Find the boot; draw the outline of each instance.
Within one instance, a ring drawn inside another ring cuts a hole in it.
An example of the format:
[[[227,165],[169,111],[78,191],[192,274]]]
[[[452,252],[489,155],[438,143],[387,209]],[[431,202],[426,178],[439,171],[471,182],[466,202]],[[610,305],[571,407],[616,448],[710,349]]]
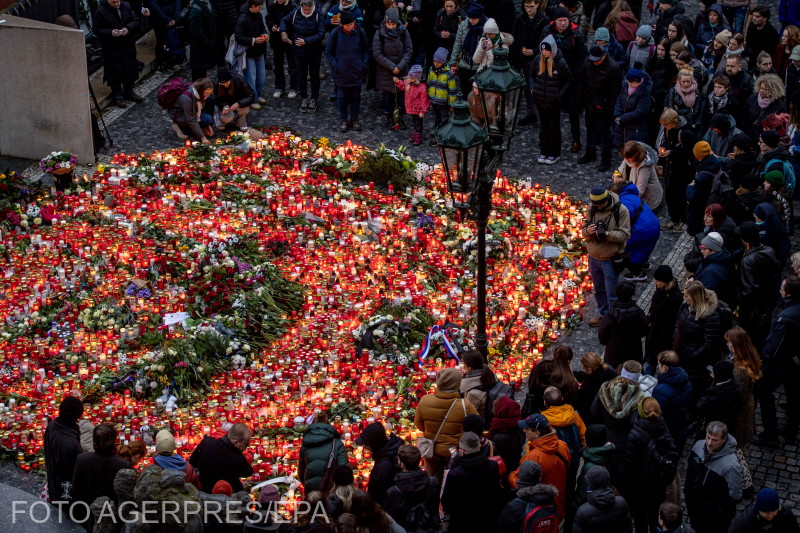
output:
[[[596,151],[593,147],[587,147],[585,154],[581,158],[577,159],[579,164],[586,164],[597,160]]]
[[[386,123],[387,127],[391,130],[394,130],[394,125],[395,127],[394,120],[392,114],[386,114]]]
[[[599,171],[604,172],[610,170],[611,166],[610,157],[603,156],[601,159],[601,162],[598,168]]]

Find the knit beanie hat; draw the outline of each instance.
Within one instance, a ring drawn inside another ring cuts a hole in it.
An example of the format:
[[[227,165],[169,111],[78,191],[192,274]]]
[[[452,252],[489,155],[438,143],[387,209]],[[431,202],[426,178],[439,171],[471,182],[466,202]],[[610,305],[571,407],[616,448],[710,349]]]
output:
[[[771,130],[763,130],[760,137],[762,142],[771,148],[777,148],[780,143],[780,135],[777,131]]]
[[[716,383],[720,383],[731,380],[733,376],[734,364],[732,361],[724,360],[715,362],[713,366],[713,372]]]
[[[386,10],[385,17],[385,22],[399,24],[401,23],[400,18],[398,12],[396,8],[390,8]]]
[[[730,123],[728,119],[728,115],[720,113],[715,113],[710,120],[710,127],[718,129],[722,135],[727,135],[730,130]]]
[[[280,494],[276,486],[271,484],[268,484],[261,488],[259,495],[259,503],[264,504],[279,501],[280,498]]]
[[[643,25],[639,27],[636,33],[636,37],[640,37],[648,41],[652,38],[652,30],[651,26],[647,25]]]
[[[715,252],[719,252],[723,249],[724,243],[722,236],[718,232],[712,231],[705,236],[701,241],[701,245]]]
[[[599,41],[610,42],[610,33],[608,29],[604,27],[601,27],[596,30],[595,35],[595,41]]]
[[[352,10],[346,10],[340,12],[340,25],[344,25],[349,24],[355,22],[355,18],[353,14],[352,15]]]
[[[230,71],[227,67],[220,67],[217,72],[217,78],[219,83],[226,82],[232,80],[232,75]]]
[[[701,161],[711,155],[712,151],[710,146],[708,142],[704,141],[699,141],[701,142],[696,143],[693,149],[694,156],[697,161]]]
[[[774,186],[780,186],[784,185],[785,181],[785,176],[781,171],[777,170],[771,170],[764,175],[764,180],[768,183]]]
[[[608,191],[605,186],[601,185],[596,185],[592,187],[590,194],[590,199],[593,205],[605,205],[608,201],[609,195]]]
[[[754,191],[758,189],[762,186],[764,181],[762,177],[756,174],[751,173],[744,176],[741,180],[741,186],[747,190]]]
[[[727,47],[732,37],[731,31],[727,30],[723,30],[716,35],[713,39],[718,41],[726,47]]]
[[[741,150],[748,150],[752,148],[752,141],[745,133],[741,133],[734,136],[731,140],[731,144],[735,147]]]
[[[479,415],[475,414],[470,414],[465,417],[463,421],[463,432],[472,432],[479,436],[483,434],[484,430],[484,422],[483,418]]]
[[[526,460],[519,466],[517,483],[519,488],[536,485],[540,483],[542,470],[541,465],[534,461],[530,460]]]
[[[587,447],[602,447],[608,440],[607,435],[607,431],[604,425],[600,424],[593,424],[587,427],[585,435],[586,443]]]
[[[69,396],[62,401],[59,407],[59,417],[67,421],[75,422],[80,419],[83,413],[83,404],[79,398],[73,396]]]
[[[367,446],[373,451],[381,449],[388,441],[385,428],[381,422],[373,422],[367,426],[355,440],[355,443],[360,446]]]
[[[483,31],[485,35],[489,33],[494,34],[499,34],[500,32],[499,27],[497,23],[494,18],[488,18],[484,24]]]
[[[348,486],[354,484],[354,477],[352,468],[348,465],[339,465],[334,468],[333,474],[333,481],[336,486]]]
[[[174,437],[169,430],[164,429],[158,432],[155,439],[156,452],[160,454],[170,455],[176,450],[176,442]]]
[[[740,236],[741,240],[746,243],[751,244],[760,242],[760,233],[757,224],[753,221],[744,221],[735,231],[735,233]]]
[[[449,57],[449,53],[447,49],[443,47],[439,47],[435,52],[433,56],[433,60],[442,63],[447,63]]]
[[[778,493],[773,489],[768,487],[760,490],[756,497],[756,510],[767,513],[777,511],[780,507],[780,499]]]
[[[588,488],[592,490],[596,490],[610,486],[610,474],[606,468],[598,465],[591,468],[586,475],[586,480]]]
[[[212,494],[216,494],[220,495],[231,496],[233,492],[232,487],[229,482],[224,480],[220,480],[215,483],[212,490]]]
[[[631,68],[626,74],[625,79],[630,82],[631,81],[639,82],[643,80],[645,74],[639,69],[635,68]]]
[[[674,280],[674,276],[671,267],[668,265],[663,264],[656,268],[653,275],[653,279],[665,283],[667,283]]]
[[[467,18],[482,18],[485,12],[484,9],[485,9],[481,4],[475,3],[471,3],[467,11]]]
[[[557,20],[561,18],[565,18],[570,19],[570,14],[567,9],[561,6],[560,6],[555,9],[553,17],[553,20]]]
[[[421,65],[413,65],[410,69],[408,75],[410,78],[419,80],[422,76],[422,72],[423,70]]]

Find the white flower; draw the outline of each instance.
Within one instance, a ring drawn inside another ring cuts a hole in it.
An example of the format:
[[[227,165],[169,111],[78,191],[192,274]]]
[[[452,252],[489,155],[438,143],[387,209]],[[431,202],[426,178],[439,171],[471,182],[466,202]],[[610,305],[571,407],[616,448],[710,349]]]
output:
[[[200,366],[198,367],[197,368],[197,373],[201,373],[203,372],[203,368],[204,367]]]

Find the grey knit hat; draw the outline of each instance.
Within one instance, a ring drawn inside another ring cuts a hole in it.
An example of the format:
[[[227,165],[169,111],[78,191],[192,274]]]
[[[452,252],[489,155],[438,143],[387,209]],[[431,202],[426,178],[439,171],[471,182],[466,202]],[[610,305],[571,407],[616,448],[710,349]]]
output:
[[[542,470],[541,465],[531,460],[527,460],[520,465],[518,473],[518,479],[517,483],[520,488],[528,486],[533,486],[540,483]]]

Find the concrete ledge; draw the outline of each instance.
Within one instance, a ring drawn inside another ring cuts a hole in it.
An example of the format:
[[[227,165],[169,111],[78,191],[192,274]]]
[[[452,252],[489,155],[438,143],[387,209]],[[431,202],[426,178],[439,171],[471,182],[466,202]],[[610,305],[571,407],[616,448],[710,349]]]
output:
[[[32,496],[31,494],[4,484],[0,484],[0,531],[9,532],[40,533],[84,533],[84,528],[70,520],[66,508],[63,516],[59,517],[58,508]],[[77,516],[78,510],[76,510],[76,518],[81,520],[82,516]],[[84,508],[78,509],[82,512]]]
[[[144,67],[140,73],[137,84],[156,70],[155,55],[154,51],[155,47],[155,34],[152,30],[137,40],[136,49],[137,59],[144,63]],[[105,109],[110,105],[111,99],[111,91],[109,86],[104,83],[103,78],[104,69],[102,67],[90,76],[89,80],[97,98],[101,109]]]

